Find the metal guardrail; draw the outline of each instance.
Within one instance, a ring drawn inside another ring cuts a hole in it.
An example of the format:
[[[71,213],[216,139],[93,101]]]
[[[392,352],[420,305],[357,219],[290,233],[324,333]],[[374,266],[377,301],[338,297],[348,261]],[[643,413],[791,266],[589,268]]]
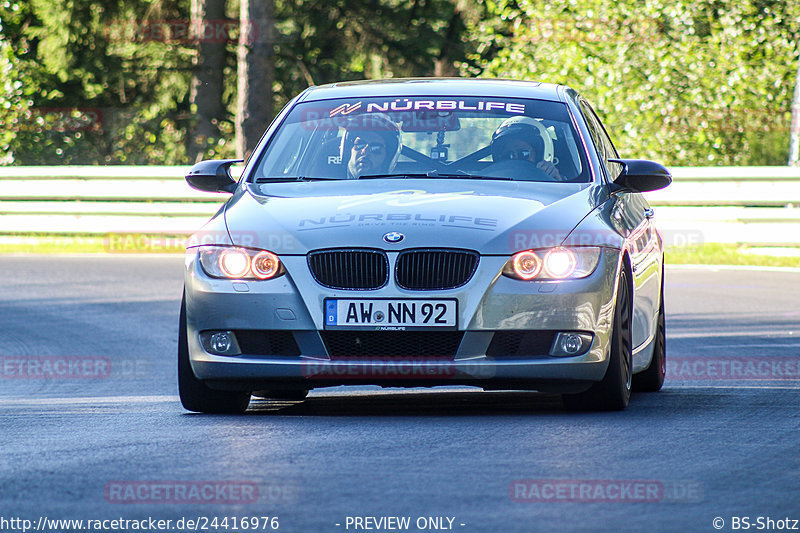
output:
[[[794,167],[676,167],[671,169],[675,185],[662,190],[647,194],[652,205],[671,206],[724,206],[747,207],[783,207],[800,205],[800,168]]]
[[[0,167],[0,235],[40,234],[71,235],[104,235],[112,233],[132,234],[187,235],[199,228],[218,208],[227,196],[199,192],[189,188],[183,177],[189,166],[43,166],[39,167]],[[674,182],[670,188],[646,194],[654,207],[667,244],[696,244],[704,242],[718,242],[800,246],[800,167],[672,167]]]
[[[0,235],[39,234],[72,235],[80,234],[89,235],[124,234],[187,235],[195,231],[214,214],[225,199],[223,195],[208,194],[189,188],[183,177],[190,167],[186,166],[39,166],[33,167],[0,167]]]
[[[658,224],[668,245],[686,245],[706,243],[734,243],[776,246],[800,246],[800,167],[672,167],[673,185],[663,190],[647,193],[648,200],[656,209]]]

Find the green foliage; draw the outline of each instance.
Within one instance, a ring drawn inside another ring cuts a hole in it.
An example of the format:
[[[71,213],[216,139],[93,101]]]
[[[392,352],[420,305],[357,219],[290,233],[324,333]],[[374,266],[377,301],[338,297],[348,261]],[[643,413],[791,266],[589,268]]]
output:
[[[188,115],[188,90],[191,73],[192,45],[184,40],[154,37],[153,29],[164,27],[168,21],[186,19],[188,7],[183,0],[154,2],[146,0],[105,2],[100,4],[91,0],[33,0],[29,2],[6,2],[0,5],[0,17],[2,21],[3,83],[17,88],[17,93],[6,91],[3,107],[15,109],[14,117],[3,117],[3,124],[14,124],[6,133],[0,148],[0,157],[4,163],[25,164],[179,164],[185,161],[184,128]]]
[[[45,82],[40,70],[31,59],[31,53],[28,42],[23,39],[11,40],[8,35],[18,35],[22,23],[28,15],[26,8],[18,3],[0,3],[0,77],[4,89],[0,95],[0,164],[8,164],[13,162],[12,151],[17,142],[18,133],[31,123],[33,99],[47,92],[40,87]]]
[[[671,165],[729,165],[784,164],[788,153],[788,132],[800,33],[800,3],[777,0],[622,0],[614,3],[591,0],[561,0],[543,1],[521,0],[485,0],[490,16],[473,27],[481,46],[474,60],[486,62],[485,74],[501,77],[532,79],[571,85],[589,99],[598,111],[623,155],[657,158]]]
[[[6,164],[178,164],[186,162],[187,132],[191,130],[192,111],[189,96],[196,42],[178,35],[176,25],[189,20],[189,0],[113,0],[101,3],[91,0],[32,0],[0,4],[3,80],[7,85],[0,122],[15,125],[0,136],[0,156]],[[475,15],[467,0],[277,0],[276,5],[276,110],[309,85],[350,79],[443,74],[457,75],[456,63],[466,61],[470,46],[465,39],[465,17]],[[226,86],[223,98],[229,113],[218,119],[221,139],[209,139],[204,157],[232,157],[236,90],[236,31],[232,31],[227,47]],[[232,19],[238,12],[238,1],[229,0],[228,14]]]
[[[622,155],[659,159],[670,165],[785,164],[788,147],[791,101],[800,50],[800,1],[772,0],[486,0],[275,0],[275,111],[308,85],[353,79],[464,74],[549,81],[571,85],[590,100],[604,120]],[[178,26],[189,21],[190,0],[0,0],[0,77],[4,90],[0,97],[0,164],[186,164],[187,133],[192,127],[190,88],[197,43]],[[236,30],[228,40],[223,100],[228,112],[218,119],[220,138],[209,140],[204,157],[233,156],[236,89]],[[238,17],[238,1],[228,0],[228,18]]]
[[[456,76],[460,74],[456,66],[469,61],[468,57],[475,53],[475,46],[466,31],[467,21],[480,17],[485,10],[468,0],[276,0],[276,70],[278,103],[282,104],[308,86],[347,80],[425,76]]]

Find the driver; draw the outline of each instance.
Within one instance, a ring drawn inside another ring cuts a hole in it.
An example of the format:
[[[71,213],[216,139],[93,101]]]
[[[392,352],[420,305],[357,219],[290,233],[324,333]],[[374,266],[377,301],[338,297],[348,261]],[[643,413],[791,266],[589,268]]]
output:
[[[398,125],[386,115],[381,113],[366,114],[355,117],[345,126],[346,132],[342,139],[341,150],[342,160],[347,162],[347,179],[357,179],[363,175],[386,174],[392,171],[399,157],[401,149],[401,134]]]
[[[545,160],[545,144],[544,135],[549,135],[541,123],[530,117],[517,116],[504,120],[493,134],[491,143],[492,157],[495,163],[510,160],[527,160],[556,180],[563,180],[561,174],[551,161]]]

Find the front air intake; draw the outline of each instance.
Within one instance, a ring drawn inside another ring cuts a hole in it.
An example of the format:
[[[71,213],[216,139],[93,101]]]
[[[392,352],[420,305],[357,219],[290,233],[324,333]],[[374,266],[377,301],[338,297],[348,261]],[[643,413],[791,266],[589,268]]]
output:
[[[321,335],[330,358],[353,358],[372,359],[392,357],[418,358],[454,358],[465,332],[461,331],[434,332],[430,331],[407,331],[399,333],[392,331],[321,331]]]

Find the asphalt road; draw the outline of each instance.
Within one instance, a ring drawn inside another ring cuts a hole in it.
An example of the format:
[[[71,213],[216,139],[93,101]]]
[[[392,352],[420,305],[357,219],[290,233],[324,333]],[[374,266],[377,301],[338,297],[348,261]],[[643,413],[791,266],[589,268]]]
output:
[[[164,519],[162,531],[182,529],[308,532],[451,530],[469,532],[587,531],[727,531],[800,527],[800,427],[800,306],[800,273],[668,269],[666,288],[669,376],[662,393],[635,395],[626,412],[581,414],[563,412],[558,398],[525,393],[361,389],[316,391],[302,404],[254,402],[245,416],[207,416],[183,412],[175,393],[176,329],[182,286],[180,257],[105,256],[80,257],[0,257],[0,371],[0,530],[77,531],[76,525],[39,524],[39,519]],[[110,531],[134,530],[133,522],[82,523],[83,530]],[[156,531],[159,523],[137,524],[140,531]]]

